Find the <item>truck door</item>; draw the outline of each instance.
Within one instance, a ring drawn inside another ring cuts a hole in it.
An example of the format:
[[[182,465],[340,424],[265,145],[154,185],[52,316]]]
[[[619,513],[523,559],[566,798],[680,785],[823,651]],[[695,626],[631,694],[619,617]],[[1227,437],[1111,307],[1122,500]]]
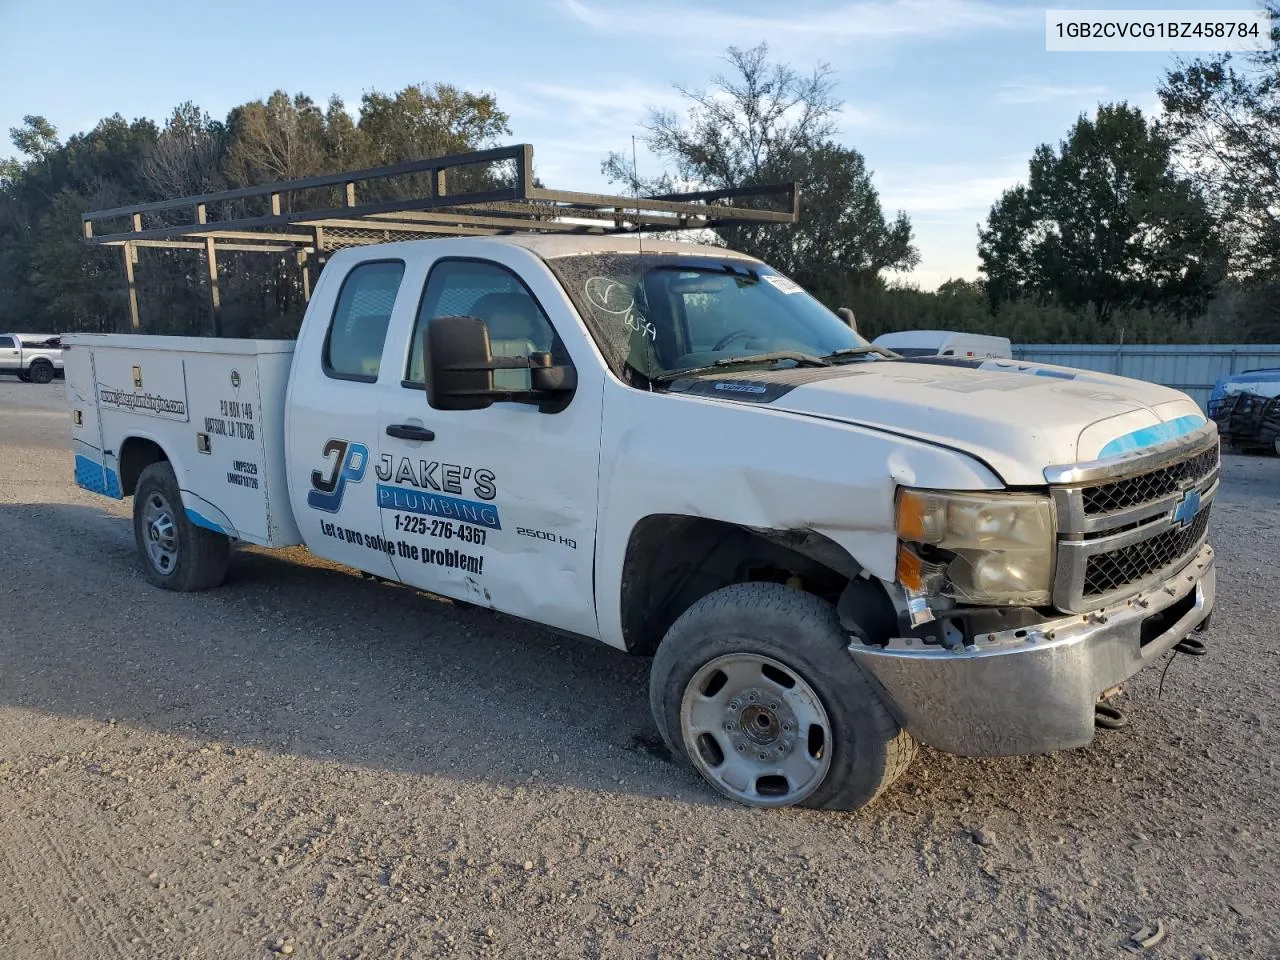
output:
[[[13,336],[0,336],[0,371],[16,371],[20,369],[20,352]]]
[[[511,266],[492,259],[440,258],[431,265],[412,327],[403,331],[408,348],[403,382],[386,390],[383,410],[384,454],[374,466],[384,537],[395,544],[396,578],[418,588],[479,604],[587,636],[598,636],[594,604],[593,567],[603,381],[578,364],[579,390],[565,408],[552,414],[531,403],[500,402],[478,411],[439,411],[427,406],[421,345],[425,320],[438,315],[472,315],[487,320],[494,355],[526,356],[534,350],[569,356],[541,301],[558,302],[560,311],[567,309],[563,294],[548,275],[525,273],[527,284]],[[498,385],[528,390],[528,370],[496,371]]]
[[[412,314],[414,295],[402,289],[406,263],[397,258],[355,262],[341,278],[324,273],[321,284],[341,283],[326,323],[313,324],[310,316],[303,335],[324,338],[321,348],[295,351],[294,363],[316,363],[321,370],[310,373],[294,371],[290,400],[287,460],[294,513],[303,538],[310,549],[322,556],[392,580],[396,575],[383,537],[374,471],[381,432],[379,371],[388,328],[398,300],[405,300],[400,308]],[[313,309],[326,302],[324,288],[317,288]]]

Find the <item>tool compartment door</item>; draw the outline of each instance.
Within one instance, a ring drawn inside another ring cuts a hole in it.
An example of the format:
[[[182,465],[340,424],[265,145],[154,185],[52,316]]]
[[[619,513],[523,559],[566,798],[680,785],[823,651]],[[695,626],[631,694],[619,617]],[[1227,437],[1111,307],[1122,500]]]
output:
[[[122,497],[118,475],[115,470],[106,467],[94,372],[94,353],[90,348],[69,349],[64,355],[65,381],[70,412],[76,482],[81,488],[118,499]]]
[[[260,398],[258,358],[252,355],[201,354],[186,359],[193,436],[184,459],[189,464],[188,477],[181,481],[188,517],[195,523],[254,543],[270,544],[268,475],[265,443],[270,426],[264,420]]]

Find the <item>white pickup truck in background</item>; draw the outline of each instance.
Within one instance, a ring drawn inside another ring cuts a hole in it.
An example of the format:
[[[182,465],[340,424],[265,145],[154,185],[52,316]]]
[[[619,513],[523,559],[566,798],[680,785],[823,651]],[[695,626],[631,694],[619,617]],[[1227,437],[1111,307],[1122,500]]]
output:
[[[792,282],[759,262],[721,248],[617,238],[525,237],[426,240],[341,250],[324,269],[295,342],[96,335],[65,336],[77,482],[116,499],[133,495],[135,533],[144,572],[158,586],[189,591],[221,582],[233,540],[274,548],[302,543],[319,556],[446,597],[481,605],[654,658],[651,691],[654,720],[668,742],[723,793],[747,803],[851,808],[869,802],[906,767],[916,739],[959,754],[1013,754],[1081,746],[1092,739],[1097,698],[1204,626],[1214,599],[1213,553],[1204,541],[1219,468],[1217,432],[1188,397],[1169,388],[1097,374],[997,360],[907,361],[883,355]]]
[[[62,372],[63,366],[61,339],[56,335],[38,334],[0,333],[0,374],[14,374],[22,381],[43,384],[51,382],[58,373]]]

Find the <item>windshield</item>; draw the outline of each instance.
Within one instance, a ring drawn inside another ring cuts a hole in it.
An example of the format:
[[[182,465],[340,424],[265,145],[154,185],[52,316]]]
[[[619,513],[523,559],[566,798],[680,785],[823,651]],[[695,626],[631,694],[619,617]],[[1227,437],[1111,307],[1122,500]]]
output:
[[[614,253],[558,257],[547,261],[580,312],[607,361],[619,376],[631,383],[635,373],[650,381],[670,379],[672,374],[763,354],[791,353],[822,357],[868,344],[830,311],[792,281],[762,264],[729,257]],[[793,365],[795,359],[760,359],[760,365]]]

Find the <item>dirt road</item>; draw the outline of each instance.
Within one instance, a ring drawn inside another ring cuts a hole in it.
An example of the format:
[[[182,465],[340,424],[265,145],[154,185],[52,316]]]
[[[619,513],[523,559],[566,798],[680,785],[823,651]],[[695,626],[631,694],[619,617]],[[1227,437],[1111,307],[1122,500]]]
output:
[[[1280,955],[1277,733],[1280,705],[1280,460],[1229,457],[1213,523],[1221,590],[1207,658],[1177,657],[1158,700],[1159,670],[1142,673],[1126,694],[1132,723],[1084,750],[1038,758],[968,761],[926,751],[888,796],[860,814],[753,811],[721,802],[690,773],[658,756],[645,696],[648,662],[370,581],[306,555],[239,550],[226,587],[203,595],[173,595],[147,586],[135,562],[127,508],[73,487],[61,382],[42,387],[0,378],[0,958],[476,957],[1128,957],[1119,947],[1132,932],[1159,919],[1168,933],[1151,957],[1273,957]]]

